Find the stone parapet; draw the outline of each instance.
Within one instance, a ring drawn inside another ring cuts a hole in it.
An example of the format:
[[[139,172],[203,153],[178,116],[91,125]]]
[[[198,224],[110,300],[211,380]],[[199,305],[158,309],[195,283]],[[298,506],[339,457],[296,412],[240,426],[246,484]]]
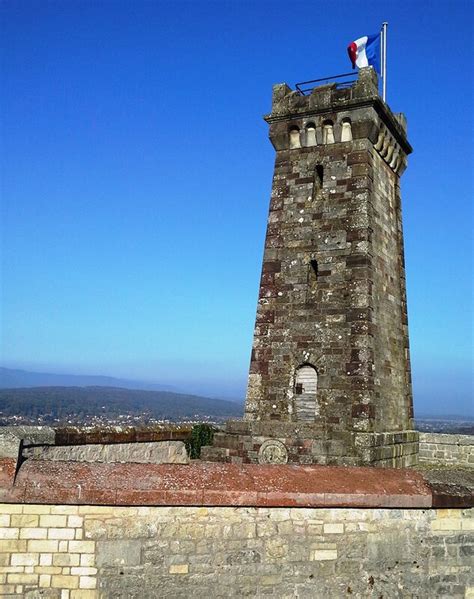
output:
[[[421,463],[425,463],[448,466],[455,466],[469,468],[474,468],[474,435],[468,435],[447,434],[431,433],[420,433],[419,460]]]
[[[47,426],[32,426],[21,425],[17,426],[4,426],[0,427],[0,436],[8,433],[14,435],[24,443],[29,444],[33,444],[54,445],[56,441],[56,432],[54,428]]]
[[[0,427],[0,435],[10,433],[22,440],[25,445],[75,445],[101,443],[118,443],[149,442],[174,440],[187,441],[191,436],[192,424],[183,424],[157,424],[144,426],[112,425],[77,426],[73,425],[63,426],[28,426],[24,425]]]
[[[97,462],[112,463],[116,462],[127,463],[182,464],[187,464],[189,460],[184,443],[180,441],[163,441],[159,442],[108,444],[91,444],[72,446],[49,446],[43,447],[39,446],[23,449],[23,458],[28,459],[76,462]]]
[[[273,85],[272,112],[264,117],[271,126],[270,137],[276,150],[290,149],[288,136],[281,123],[290,119],[300,126],[306,118],[320,118],[321,128],[316,127],[314,138],[315,144],[324,144],[323,121],[330,118],[334,125],[334,141],[349,141],[344,139],[342,122],[346,118],[351,116],[351,139],[368,138],[380,145],[377,150],[384,148],[384,156],[390,147],[390,159],[394,153],[397,157],[400,152],[405,156],[413,152],[406,135],[406,116],[402,113],[393,113],[379,95],[376,72],[371,67],[360,70],[357,81],[353,85],[340,88],[336,82],[315,87],[309,95],[303,95],[297,90],[292,90],[286,83]],[[373,108],[374,112],[372,119],[367,118],[367,107]],[[303,145],[311,145],[305,138]],[[384,123],[382,129],[377,125]],[[396,161],[392,165],[395,171]]]

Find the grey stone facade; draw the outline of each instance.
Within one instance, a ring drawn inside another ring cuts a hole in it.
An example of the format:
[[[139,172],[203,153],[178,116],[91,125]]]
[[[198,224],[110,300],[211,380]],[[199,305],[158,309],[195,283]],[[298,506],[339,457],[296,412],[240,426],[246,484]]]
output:
[[[436,513],[412,510],[344,510],[212,509],[208,511],[190,508],[155,516],[137,517],[135,524],[120,539],[121,529],[106,522],[100,527],[86,523],[86,538],[97,539],[98,578],[103,597],[131,598],[156,597],[156,583],[162,597],[234,597],[323,598],[356,597],[360,598],[431,597],[467,598],[474,582],[471,568],[474,549],[468,511],[464,512],[466,530],[462,529],[461,511],[438,520]],[[143,529],[146,521],[156,530],[154,534]]]
[[[340,89],[334,84],[318,87],[305,97],[283,85],[274,85],[272,113],[266,117],[276,157],[245,410],[245,423],[230,423],[226,432],[239,435],[241,439],[217,436],[214,445],[223,448],[204,451],[205,458],[253,461],[263,440],[277,438],[288,446],[289,460],[307,463],[375,464],[382,466],[404,466],[416,464],[418,444],[413,422],[400,190],[400,177],[411,149],[407,140],[404,115],[394,115],[378,95],[375,71],[361,68],[356,84]]]

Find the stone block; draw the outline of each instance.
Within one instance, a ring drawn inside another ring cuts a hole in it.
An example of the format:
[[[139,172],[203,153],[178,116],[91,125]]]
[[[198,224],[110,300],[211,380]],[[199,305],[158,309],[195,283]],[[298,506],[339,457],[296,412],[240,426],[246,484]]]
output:
[[[87,567],[91,567],[95,565],[95,555],[91,554],[84,554],[80,555],[80,566]]]
[[[226,462],[230,460],[230,451],[228,448],[224,447],[202,446],[201,449],[201,460],[205,461],[216,462]]]
[[[43,505],[38,505],[24,504],[21,509],[21,512],[25,514],[50,514],[53,509],[57,509],[58,506],[52,506],[54,507]]]
[[[187,564],[171,564],[169,568],[169,573],[172,574],[188,574],[189,570],[189,565]]]
[[[50,508],[50,513],[54,515],[54,514],[65,515],[71,515],[78,514],[79,506],[69,505],[55,505]]]
[[[140,563],[141,553],[141,541],[128,539],[122,540],[115,540],[97,541],[97,567],[112,566],[135,566]]]
[[[17,552],[27,552],[27,540],[7,539],[0,539],[0,552],[10,552],[12,553]]]
[[[70,594],[70,599],[98,599],[99,595],[97,590],[87,589],[81,589],[77,590],[72,590]]]
[[[32,426],[20,425],[18,426],[9,426],[1,427],[1,434],[10,434],[15,436],[19,440],[26,444],[47,444],[54,445],[55,441],[55,431],[53,428],[46,426]],[[1,446],[1,439],[0,441],[0,448]]]
[[[52,563],[54,566],[69,567],[74,566],[78,566],[80,562],[80,554],[64,553],[60,553],[52,555]]]
[[[312,551],[310,559],[314,561],[319,561],[336,560],[338,556],[337,549],[319,549]]]
[[[53,588],[68,589],[77,589],[79,586],[79,579],[77,576],[63,575],[53,575],[51,581],[51,585]]]
[[[95,577],[91,576],[80,576],[79,585],[80,589],[95,589],[97,585],[97,580]]]
[[[37,527],[39,520],[39,516],[34,514],[16,514],[11,516],[11,527],[19,527],[21,528],[26,527]]]
[[[20,532],[19,528],[11,527],[2,527],[4,528],[0,528],[0,540],[9,539],[18,539],[19,537],[19,532]]]
[[[52,539],[67,540],[75,538],[75,530],[70,528],[48,528],[48,539]]]
[[[96,576],[97,574],[97,568],[89,567],[71,567],[71,575],[88,576]]]
[[[70,527],[76,528],[84,526],[83,525],[83,517],[74,515],[70,515],[67,520],[67,526]]]
[[[51,584],[51,575],[47,574],[41,574],[39,577],[39,587],[42,588],[49,588]]]
[[[34,566],[39,564],[39,554],[35,553],[16,553],[11,556],[11,566]]]
[[[39,525],[42,527],[51,528],[66,527],[67,521],[67,517],[63,515],[40,515]]]
[[[342,534],[344,531],[344,524],[342,523],[325,523],[323,529],[324,534]]]
[[[180,441],[162,441],[158,442],[103,444],[94,444],[70,446],[38,447],[24,449],[23,457],[34,459],[57,461],[101,462],[110,463],[117,462],[126,463],[187,464],[189,460],[184,443]]]
[[[74,540],[75,541],[68,541],[68,548],[71,553],[95,553],[95,541],[85,541],[81,540],[79,541]]]
[[[28,540],[28,552],[50,553],[54,553],[58,551],[59,541],[55,540]]]
[[[7,584],[30,585],[37,585],[39,580],[39,576],[35,574],[17,573],[11,573],[7,574]]]

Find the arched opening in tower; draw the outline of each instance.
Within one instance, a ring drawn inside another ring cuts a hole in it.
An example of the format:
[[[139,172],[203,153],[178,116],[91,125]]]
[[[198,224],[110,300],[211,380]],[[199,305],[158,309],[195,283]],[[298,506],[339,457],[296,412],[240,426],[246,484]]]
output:
[[[316,369],[307,363],[297,368],[295,379],[295,407],[296,419],[299,421],[314,421],[318,413],[317,392],[317,380],[318,378]]]

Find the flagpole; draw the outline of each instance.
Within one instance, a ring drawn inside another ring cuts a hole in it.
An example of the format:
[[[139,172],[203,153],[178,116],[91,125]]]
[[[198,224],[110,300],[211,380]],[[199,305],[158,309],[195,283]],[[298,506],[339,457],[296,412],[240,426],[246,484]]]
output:
[[[386,102],[386,64],[387,56],[386,52],[387,46],[386,44],[387,40],[387,27],[388,23],[383,21],[382,28],[382,76],[383,80],[382,93],[383,101]]]

